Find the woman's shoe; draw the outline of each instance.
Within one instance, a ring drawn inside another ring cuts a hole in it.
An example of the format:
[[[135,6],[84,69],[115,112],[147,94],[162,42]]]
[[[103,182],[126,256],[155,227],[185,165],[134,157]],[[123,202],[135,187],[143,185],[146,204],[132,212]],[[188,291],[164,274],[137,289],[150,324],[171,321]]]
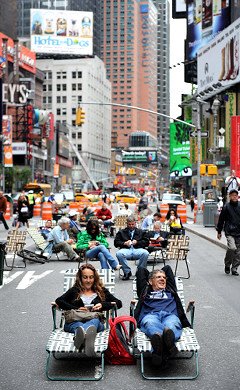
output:
[[[85,337],[85,333],[83,328],[82,327],[78,327],[80,328],[77,328],[74,339],[74,345],[76,349],[80,350],[84,342]]]
[[[119,266],[118,264],[114,270],[116,271],[122,268],[122,265],[119,264]]]
[[[90,325],[87,329],[85,335],[85,354],[89,357],[95,356],[95,348],[94,348],[97,331],[96,327],[94,325]]]

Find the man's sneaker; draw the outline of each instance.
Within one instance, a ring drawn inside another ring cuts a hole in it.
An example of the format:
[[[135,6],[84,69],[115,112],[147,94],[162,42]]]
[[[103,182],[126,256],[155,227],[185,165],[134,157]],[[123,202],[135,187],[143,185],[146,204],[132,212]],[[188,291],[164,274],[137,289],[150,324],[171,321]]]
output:
[[[120,269],[121,269],[122,265],[119,264],[119,266],[118,264],[114,270],[116,271]]]
[[[163,332],[163,341],[166,354],[170,356],[173,356],[177,354],[178,350],[175,344],[175,337],[174,333],[171,329],[167,328],[165,328]]]
[[[225,272],[226,274],[230,274],[230,266],[225,266]]]
[[[232,275],[237,276],[239,276],[239,274],[236,270],[232,270]]]
[[[84,342],[85,337],[85,333],[83,328],[82,327],[78,327],[80,328],[77,328],[74,339],[74,345],[76,348],[76,349],[80,350]]]
[[[85,337],[85,354],[89,357],[95,356],[95,350],[94,348],[97,331],[96,327],[94,325],[90,325],[86,330]]]

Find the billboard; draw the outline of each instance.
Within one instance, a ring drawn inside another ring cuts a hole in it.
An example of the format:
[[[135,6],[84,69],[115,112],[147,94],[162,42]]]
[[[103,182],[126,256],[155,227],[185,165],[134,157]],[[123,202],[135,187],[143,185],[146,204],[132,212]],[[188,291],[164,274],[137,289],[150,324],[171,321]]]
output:
[[[153,163],[157,163],[157,151],[122,151],[122,162],[133,162],[138,163],[136,162]]]
[[[37,53],[85,55],[93,55],[93,12],[77,11],[69,11],[38,9],[31,9],[31,29],[30,33],[31,39],[31,50]]]
[[[231,143],[230,158],[230,162],[231,170],[235,170],[236,172],[236,176],[240,177],[240,116],[232,116],[231,121]]]
[[[180,122],[175,122],[170,124],[170,176],[175,177],[192,176],[192,166],[190,160],[190,146],[189,133],[190,127]]]
[[[217,84],[222,87],[229,87],[232,85],[240,82],[239,66],[240,64],[239,52],[240,34],[240,20],[238,19],[227,28],[216,36],[215,39],[201,49],[198,54],[197,64],[198,72],[198,93],[199,93]]]
[[[186,18],[186,8],[187,8],[186,4],[186,0],[173,0],[172,3],[172,18],[175,19],[182,18]]]
[[[10,115],[3,115],[2,118],[2,128],[3,142],[4,162],[4,166],[7,167],[12,167],[13,165],[13,161],[12,142],[12,116]]]
[[[222,1],[220,0],[188,0],[187,5],[187,59],[190,60],[195,59],[197,55],[199,50],[200,49],[214,38],[216,34],[217,34],[226,28],[230,23],[230,11],[229,0]]]

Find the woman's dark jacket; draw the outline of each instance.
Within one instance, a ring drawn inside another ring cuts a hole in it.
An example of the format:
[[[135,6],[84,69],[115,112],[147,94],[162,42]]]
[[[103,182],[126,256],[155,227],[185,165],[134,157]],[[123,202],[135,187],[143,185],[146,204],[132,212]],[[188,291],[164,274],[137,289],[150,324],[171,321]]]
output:
[[[166,290],[170,292],[173,296],[175,300],[177,309],[178,316],[180,320],[183,327],[191,327],[189,322],[184,311],[181,301],[177,293],[177,287],[176,289],[175,279],[171,267],[167,265],[162,268],[166,275],[167,281]],[[134,316],[137,320],[140,314],[141,310],[144,300],[147,295],[151,290],[151,286],[148,282],[149,275],[149,271],[144,268],[139,268],[136,273],[137,281],[137,294],[139,298],[134,314]]]
[[[118,231],[114,240],[114,246],[117,248],[128,248],[123,243],[131,239],[133,240],[137,240],[137,243],[132,246],[136,249],[137,248],[144,248],[148,247],[149,243],[149,240],[146,231],[136,228],[135,227],[133,238],[131,238],[131,231],[127,228]]]
[[[56,299],[56,303],[61,309],[66,310],[77,309],[81,307],[84,307],[84,304],[81,298],[77,299],[77,298],[79,294],[79,289],[74,286],[71,288],[65,293],[61,296]],[[122,302],[111,294],[108,289],[104,288],[103,289],[105,295],[105,299],[106,300],[102,301],[99,296],[95,297],[92,301],[91,303],[95,305],[98,303],[102,303],[102,311],[106,311],[111,309],[114,306],[110,303],[112,302],[116,302],[116,305],[118,309],[122,307]]]

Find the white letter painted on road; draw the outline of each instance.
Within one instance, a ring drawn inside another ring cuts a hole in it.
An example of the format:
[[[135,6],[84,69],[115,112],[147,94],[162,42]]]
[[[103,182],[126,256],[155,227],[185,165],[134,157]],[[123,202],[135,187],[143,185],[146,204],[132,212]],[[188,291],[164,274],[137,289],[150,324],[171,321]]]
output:
[[[31,285],[35,282],[39,280],[44,277],[53,272],[53,270],[49,270],[42,273],[43,274],[33,276],[33,273],[34,275],[35,271],[28,271],[16,288],[17,289],[25,289]]]

